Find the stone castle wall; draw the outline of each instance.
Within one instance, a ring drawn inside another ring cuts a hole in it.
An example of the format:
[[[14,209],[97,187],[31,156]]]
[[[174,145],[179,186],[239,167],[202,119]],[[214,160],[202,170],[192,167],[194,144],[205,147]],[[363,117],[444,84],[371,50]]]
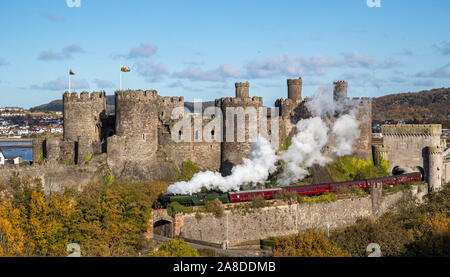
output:
[[[426,147],[436,147],[440,145],[441,125],[437,124],[426,125],[412,125],[382,125],[383,144],[388,150],[387,157],[389,161],[389,171],[392,171],[394,167],[399,166],[412,168],[419,167],[428,173],[428,158]]]
[[[299,204],[269,207],[259,209],[248,212],[242,211],[226,211],[222,218],[217,218],[209,214],[203,214],[201,219],[196,218],[195,214],[186,214],[182,215],[182,224],[179,236],[189,239],[210,242],[210,243],[223,244],[228,238],[229,244],[237,244],[241,242],[262,239],[272,236],[280,236],[292,234],[311,228],[318,228],[323,229],[349,225],[355,223],[358,219],[372,216],[376,217],[381,215],[392,208],[402,197],[406,192],[401,192],[381,198],[381,188],[379,188],[380,199],[375,202],[371,197],[352,199],[339,200],[331,203],[305,204]]]

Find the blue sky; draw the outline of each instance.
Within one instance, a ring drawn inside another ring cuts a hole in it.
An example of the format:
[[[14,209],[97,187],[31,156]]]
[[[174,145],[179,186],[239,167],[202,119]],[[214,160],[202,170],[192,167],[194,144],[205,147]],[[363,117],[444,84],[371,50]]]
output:
[[[123,87],[134,89],[156,89],[161,96],[184,96],[186,101],[197,99],[207,100],[234,95],[234,82],[250,81],[250,95],[263,96],[265,105],[273,106],[275,99],[287,96],[286,79],[302,76],[304,81],[303,96],[311,96],[318,87],[336,80],[344,79],[349,81],[349,96],[375,97],[391,93],[414,91],[450,86],[450,0],[381,0],[381,8],[368,8],[366,0],[268,1],[260,0],[220,1],[182,0],[178,1],[122,0],[80,0],[81,7],[69,8],[65,0],[1,0],[0,8],[0,106],[22,106],[27,108],[61,98],[62,93],[66,90],[69,66],[76,74],[71,82],[77,91],[105,90],[109,95],[118,89],[120,63],[131,67],[131,72],[123,75]]]

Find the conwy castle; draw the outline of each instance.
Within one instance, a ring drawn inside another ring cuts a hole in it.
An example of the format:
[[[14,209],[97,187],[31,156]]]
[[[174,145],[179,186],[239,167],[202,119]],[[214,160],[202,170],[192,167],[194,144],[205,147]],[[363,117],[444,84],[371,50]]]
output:
[[[74,182],[88,182],[99,169],[111,172],[118,178],[141,180],[173,180],[177,177],[175,168],[190,160],[204,170],[219,171],[226,176],[234,165],[242,163],[242,159],[249,157],[252,143],[249,139],[251,124],[245,124],[242,134],[234,125],[232,133],[235,139],[231,141],[224,139],[227,132],[225,122],[229,116],[234,118],[238,115],[226,112],[228,107],[243,108],[253,107],[257,110],[263,106],[263,98],[255,96],[250,97],[250,86],[247,82],[235,84],[235,97],[215,99],[214,107],[222,111],[223,116],[217,118],[200,113],[201,128],[195,129],[197,117],[191,112],[189,120],[195,126],[185,130],[174,128],[179,119],[173,119],[172,113],[175,108],[185,109],[184,97],[160,97],[155,90],[128,90],[115,92],[115,114],[106,114],[106,96],[104,92],[82,92],[79,97],[76,92],[65,92],[63,96],[64,116],[64,136],[62,140],[57,138],[33,139],[33,166],[23,166],[19,169],[1,168],[3,180],[12,175],[14,170],[19,174],[42,178],[47,186],[50,181],[56,187],[68,176],[74,176]],[[429,183],[431,189],[437,189],[450,178],[450,167],[443,157],[444,148],[440,140],[441,126],[435,125],[383,126],[384,145],[372,146],[372,107],[370,98],[353,98],[359,105],[357,117],[360,123],[360,136],[354,146],[354,154],[360,159],[378,161],[380,156],[390,161],[391,171],[398,167],[407,167],[420,169]],[[307,107],[308,98],[302,99],[302,78],[287,80],[288,98],[275,101],[275,108],[267,108],[267,113],[257,113],[258,133],[268,138],[276,148],[295,134],[295,125],[301,118],[309,118],[311,114]],[[334,102],[347,97],[347,81],[334,82]],[[244,135],[245,140],[236,140],[236,137]],[[178,142],[174,137],[185,138]],[[222,131],[216,126],[223,126]],[[249,123],[246,116],[244,122]],[[279,132],[276,137],[273,132]]]

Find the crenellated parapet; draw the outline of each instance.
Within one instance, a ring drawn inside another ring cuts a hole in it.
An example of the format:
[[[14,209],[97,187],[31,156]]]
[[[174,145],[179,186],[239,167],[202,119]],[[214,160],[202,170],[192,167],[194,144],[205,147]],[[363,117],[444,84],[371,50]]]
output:
[[[348,82],[343,80],[338,80],[340,81],[336,81],[333,83],[334,87],[333,95],[334,101],[339,101],[339,100],[347,98],[347,96]]]
[[[243,98],[235,97],[237,98],[229,97],[221,98],[216,100],[216,104],[218,105],[227,106],[259,106],[263,104],[263,99],[264,98],[255,96],[251,98]]]
[[[236,97],[239,98],[248,98],[249,96],[249,89],[250,85],[248,81],[246,82],[239,82],[235,83],[236,93]]]
[[[439,124],[410,124],[406,125],[382,125],[381,129],[382,129],[383,136],[436,136],[440,137],[442,132],[442,126]]]
[[[66,91],[63,95],[63,101],[66,102],[87,102],[91,101],[98,102],[106,101],[106,95],[104,91],[98,92],[93,92],[89,94],[90,93],[85,91],[81,92],[79,98],[77,92],[68,93],[70,92]]]
[[[442,155],[443,151],[444,153],[445,148],[440,146],[429,146],[431,147],[427,147],[428,151],[429,154],[434,155]]]
[[[116,91],[115,94],[116,100],[123,101],[142,102],[155,101],[159,99],[158,95],[156,90],[124,90],[120,91]]]

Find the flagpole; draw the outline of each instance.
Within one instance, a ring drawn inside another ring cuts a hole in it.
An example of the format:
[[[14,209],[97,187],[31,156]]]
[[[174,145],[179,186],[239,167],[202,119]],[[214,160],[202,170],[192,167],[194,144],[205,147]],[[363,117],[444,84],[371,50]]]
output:
[[[122,65],[120,65],[120,92],[122,89]]]

